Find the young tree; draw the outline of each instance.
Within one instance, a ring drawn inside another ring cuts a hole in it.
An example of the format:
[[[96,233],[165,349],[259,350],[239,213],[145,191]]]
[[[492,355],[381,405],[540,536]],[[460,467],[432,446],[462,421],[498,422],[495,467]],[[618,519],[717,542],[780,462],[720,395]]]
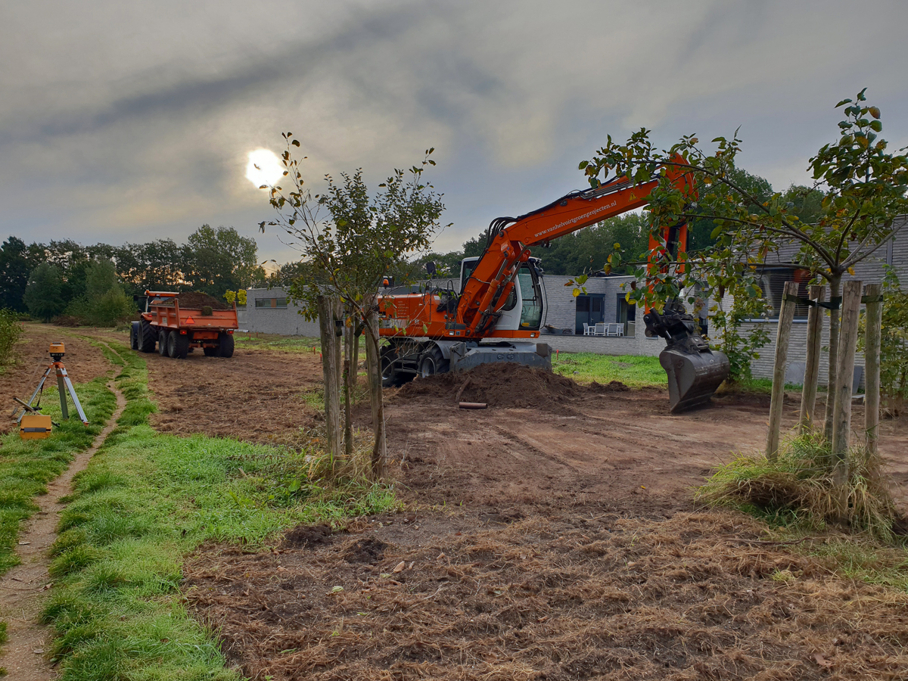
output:
[[[46,261],[38,266],[30,273],[23,299],[31,315],[46,322],[63,311],[66,303],[63,297],[63,288],[64,284],[62,272],[58,267]]]
[[[299,161],[291,152],[301,144],[291,133],[284,133],[287,147],[282,157],[289,188],[262,186],[270,191],[270,201],[279,216],[274,221],[260,223],[263,232],[266,224],[282,228],[302,254],[304,276],[294,279],[290,289],[291,297],[299,303],[310,317],[315,316],[320,297],[326,294],[338,297],[349,314],[346,323],[354,329],[362,328],[365,333],[374,434],[372,465],[374,477],[382,476],[386,446],[379,360],[379,337],[376,313],[380,281],[400,257],[427,249],[439,226],[439,219],[444,208],[441,197],[423,177],[425,169],[436,164],[430,157],[434,149],[428,149],[420,166],[412,166],[408,172],[397,169],[380,187],[382,191],[371,197],[359,169],[351,175],[343,172],[340,183],[326,175],[328,185],[325,194],[312,195],[304,183]]]
[[[908,156],[888,152],[886,141],[877,136],[882,130],[880,109],[866,104],[865,89],[854,99],[841,100],[836,108],[844,107],[845,119],[839,123],[839,140],[823,146],[808,163],[815,182],[805,199],[823,197],[818,209],[810,205],[815,222],[800,220],[798,207],[777,191],[767,198],[756,195],[736,180],[736,159],[742,147],[738,136],[715,138],[716,150],[705,152],[695,135],[685,136],[668,151],[655,149],[645,128],[633,134],[624,145],[609,139],[592,159],[579,164],[595,187],[599,185],[599,177],[613,171],[638,183],[660,178],[659,187],[651,193],[649,206],[655,226],[708,218],[717,224],[711,236],[717,242],[707,255],[682,259],[689,267],[646,272],[647,283],[634,291],[635,299],[657,305],[676,296],[695,276],[705,283],[713,297],[720,297],[728,286],[763,262],[768,254],[795,245],[792,262],[828,283],[833,305],[841,300],[842,276],[889,241],[905,223],[897,218],[908,213]],[[693,201],[666,179],[666,168],[675,164],[671,156],[681,153],[699,190],[699,200]],[[830,316],[829,386],[835,385],[840,315],[834,308]],[[826,435],[831,435],[834,404],[831,394],[827,400]],[[671,261],[669,244],[660,243],[656,255]]]

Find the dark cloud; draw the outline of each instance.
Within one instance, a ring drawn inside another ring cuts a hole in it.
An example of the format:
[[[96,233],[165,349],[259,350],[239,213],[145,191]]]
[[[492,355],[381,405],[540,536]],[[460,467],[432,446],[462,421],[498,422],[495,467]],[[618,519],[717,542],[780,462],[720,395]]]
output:
[[[908,142],[908,84],[902,72],[901,37],[908,9],[901,1],[862,3],[860,21],[854,21],[854,5],[843,2],[727,2],[716,0],[635,3],[506,1],[344,3],[290,2],[194,4],[160,0],[153,7],[98,0],[81,6],[55,1],[13,5],[0,29],[0,90],[0,239],[10,234],[44,240],[69,236],[85,241],[137,241],[163,235],[179,239],[202,223],[231,224],[252,235],[268,204],[243,177],[246,153],[262,145],[280,151],[280,131],[293,129],[305,142],[310,177],[362,166],[371,180],[417,160],[428,145],[439,149],[435,185],[444,192],[454,228],[443,233],[439,246],[452,249],[497,216],[529,210],[582,183],[575,165],[606,139],[646,125],[666,145],[683,133],[728,134],[741,124],[747,165],[779,186],[805,179],[806,159],[836,131],[831,105],[866,85],[883,110],[886,135],[895,142]],[[276,239],[259,239],[264,256],[282,253]]]

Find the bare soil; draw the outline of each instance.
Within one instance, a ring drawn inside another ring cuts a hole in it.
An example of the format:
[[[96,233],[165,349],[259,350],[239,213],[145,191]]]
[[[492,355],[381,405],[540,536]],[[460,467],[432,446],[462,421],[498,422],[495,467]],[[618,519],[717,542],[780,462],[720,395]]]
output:
[[[198,432],[217,437],[231,437],[260,443],[287,444],[298,440],[300,430],[316,426],[324,419],[320,411],[306,404],[302,394],[319,390],[322,385],[322,370],[317,356],[301,356],[238,348],[232,358],[207,357],[197,350],[183,360],[176,360],[153,353],[146,355],[150,385],[158,405],[158,413],[151,416],[151,424],[161,432],[186,435]]]
[[[199,309],[206,306],[215,309],[228,309],[231,307],[224,301],[207,294],[200,292],[185,292],[179,294],[175,297],[170,297],[164,298],[157,304],[165,306],[174,306],[174,300],[178,301],[181,308],[192,309]]]
[[[36,323],[28,323],[22,340],[17,346],[19,357],[17,363],[0,373],[0,415],[0,435],[15,429],[16,423],[9,416],[16,406],[13,396],[27,401],[38,385],[42,375],[52,360],[47,352],[51,342],[64,342],[66,351],[63,362],[73,383],[84,383],[106,374],[111,367],[100,350],[85,340],[74,337],[53,326]],[[48,387],[56,386],[56,379],[53,375],[47,383]]]
[[[821,562],[761,541],[760,524],[733,513],[698,511],[690,493],[715,466],[739,452],[759,451],[765,440],[769,398],[762,395],[725,395],[707,407],[680,415],[670,415],[664,389],[630,390],[620,384],[585,386],[523,368],[498,366],[461,376],[440,376],[386,392],[389,444],[406,512],[359,521],[335,533],[325,526],[301,526],[288,533],[279,549],[252,555],[231,547],[207,546],[186,564],[187,599],[200,618],[219,628],[228,657],[250,678],[299,679],[897,679],[908,669],[908,595],[839,579]],[[880,442],[894,476],[905,481],[908,430],[902,421],[886,421]],[[485,411],[458,410],[455,396],[462,387],[461,400],[487,402]],[[793,426],[798,406],[794,395],[785,404],[787,423]],[[358,425],[368,428],[369,408],[361,404],[356,411]],[[310,362],[317,381],[317,357],[298,359]]]
[[[758,523],[733,513],[680,513],[667,520],[628,518],[609,513],[593,516],[566,510],[558,514],[525,516],[511,508],[509,517],[485,518],[469,513],[376,517],[302,546],[289,541],[274,551],[250,555],[238,548],[208,547],[185,567],[187,600],[201,618],[220,632],[225,652],[252,679],[502,679],[640,679],[688,681],[706,679],[902,679],[908,666],[908,594],[835,578],[819,560],[788,554],[782,547],[760,544]]]

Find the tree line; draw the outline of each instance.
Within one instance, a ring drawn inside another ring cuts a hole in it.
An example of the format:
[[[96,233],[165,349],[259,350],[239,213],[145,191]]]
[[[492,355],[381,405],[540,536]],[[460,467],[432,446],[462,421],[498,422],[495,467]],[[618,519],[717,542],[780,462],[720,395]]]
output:
[[[137,310],[132,296],[143,295],[146,290],[199,291],[221,299],[228,292],[266,283],[266,273],[258,262],[256,241],[252,238],[242,236],[233,228],[203,226],[188,237],[185,244],[178,244],[170,239],[118,246],[101,243],[84,246],[70,239],[30,244],[15,236],[10,236],[0,246],[0,308],[29,314],[45,321],[66,314],[91,324],[107,324],[132,315]]]

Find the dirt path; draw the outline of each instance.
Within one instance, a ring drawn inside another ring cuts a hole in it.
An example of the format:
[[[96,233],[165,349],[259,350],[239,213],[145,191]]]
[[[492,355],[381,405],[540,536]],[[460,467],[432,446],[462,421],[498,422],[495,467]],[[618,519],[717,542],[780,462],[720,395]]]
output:
[[[0,579],[0,596],[2,600],[0,618],[8,622],[9,642],[1,648],[0,665],[5,667],[12,681],[41,681],[54,678],[55,674],[44,655],[50,631],[38,623],[44,593],[51,585],[48,570],[50,561],[48,551],[55,539],[59,516],[64,507],[60,499],[72,493],[72,481],[75,475],[85,469],[95,453],[115,427],[127,401],[112,382],[107,385],[117,396],[117,407],[106,427],[95,439],[91,447],[78,455],[65,473],[47,485],[48,493],[35,499],[40,510],[26,523],[24,531],[20,534],[18,554],[22,562]]]

